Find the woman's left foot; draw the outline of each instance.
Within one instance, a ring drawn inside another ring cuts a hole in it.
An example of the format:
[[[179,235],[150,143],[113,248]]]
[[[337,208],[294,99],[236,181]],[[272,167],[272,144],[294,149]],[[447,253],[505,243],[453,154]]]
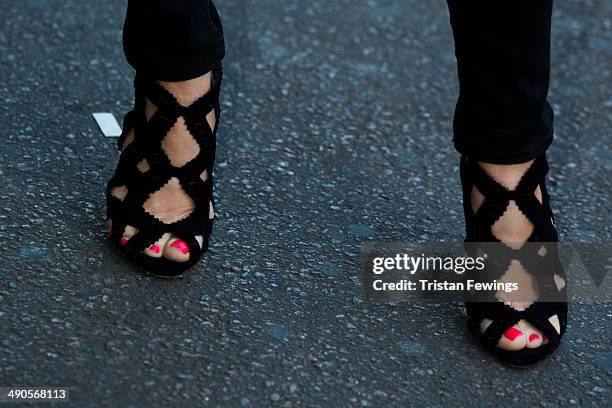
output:
[[[115,175],[109,182],[107,192],[108,214],[108,227],[112,242],[137,263],[154,274],[165,276],[177,276],[197,261],[201,253],[206,250],[214,216],[212,196],[212,173],[214,160],[215,136],[219,114],[218,98],[221,76],[220,67],[196,79],[180,82],[161,82],[140,78],[135,81],[136,91],[136,107],[125,117],[124,132],[117,144],[122,153]]]

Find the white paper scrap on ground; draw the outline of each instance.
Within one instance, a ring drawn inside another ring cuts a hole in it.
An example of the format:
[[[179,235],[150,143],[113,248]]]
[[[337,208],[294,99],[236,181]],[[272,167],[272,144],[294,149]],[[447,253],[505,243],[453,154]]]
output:
[[[96,121],[100,129],[105,137],[118,137],[122,134],[122,130],[117,121],[112,113],[99,112],[97,113],[92,113],[92,115]]]

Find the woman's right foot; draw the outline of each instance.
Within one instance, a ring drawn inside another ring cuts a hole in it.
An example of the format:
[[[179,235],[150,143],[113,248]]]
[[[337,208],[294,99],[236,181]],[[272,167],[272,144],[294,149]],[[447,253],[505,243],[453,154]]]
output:
[[[212,196],[212,171],[214,159],[215,137],[219,113],[218,96],[221,73],[219,69],[188,81],[167,83],[140,79],[136,81],[137,100],[135,108],[124,121],[124,133],[120,139],[119,146],[122,154],[115,176],[110,180],[108,189],[109,213],[108,227],[111,237],[120,250],[126,250],[137,263],[154,273],[165,275],[176,275],[195,263],[202,250],[206,249],[214,215]]]
[[[507,209],[491,228],[492,235],[511,248],[518,249],[529,237],[533,233],[534,225],[521,211],[514,200],[510,200]],[[538,298],[537,285],[532,276],[517,262],[512,264],[509,270],[499,281],[503,283],[518,282],[521,289],[520,293],[509,295],[502,291],[497,292],[496,297],[508,306],[520,311],[526,309]],[[509,327],[499,339],[498,347],[505,350],[514,351],[526,348],[537,348],[548,341],[541,331],[524,319],[520,319],[515,325]],[[485,173],[498,183],[511,191],[516,189],[522,177],[532,164],[533,160],[525,163],[509,165],[501,165],[479,162],[478,165],[483,169]],[[484,197],[474,185],[472,192],[471,199],[472,210],[476,213],[484,201]],[[480,330],[484,333],[493,320],[484,318],[480,324]],[[539,185],[534,192],[536,199],[542,204],[542,192]],[[551,316],[550,321],[558,332],[560,332],[559,319]]]
[[[554,260],[545,261],[546,252],[538,252],[537,261],[555,265],[553,268],[544,267],[540,270],[521,257],[526,242],[556,242],[557,238],[548,204],[548,197],[543,184],[543,178],[547,168],[544,158],[517,165],[499,165],[471,162],[465,156],[462,160],[462,177],[469,242],[501,242],[509,255],[510,263],[502,262],[502,268],[493,277],[500,283],[518,283],[519,291],[507,293],[502,291],[496,291],[490,301],[501,302],[501,307],[493,303],[486,305],[468,302],[468,313],[471,317],[471,330],[488,343],[490,350],[494,344],[500,350],[515,352],[524,349],[537,349],[549,344],[549,337],[554,337],[556,346],[565,326],[566,305],[546,306],[550,299],[550,289],[546,289],[548,298],[542,302],[544,287],[549,287],[553,277],[550,270],[557,267]],[[561,269],[555,269],[554,290],[556,298],[563,299],[565,283]],[[492,333],[499,333],[496,337],[487,331],[493,325]],[[542,322],[542,316],[546,316],[546,322]],[[528,358],[516,364],[522,365]],[[511,322],[504,326],[503,321]],[[514,358],[507,355],[508,361]],[[547,254],[552,258],[556,254]],[[541,328],[546,328],[546,334]]]

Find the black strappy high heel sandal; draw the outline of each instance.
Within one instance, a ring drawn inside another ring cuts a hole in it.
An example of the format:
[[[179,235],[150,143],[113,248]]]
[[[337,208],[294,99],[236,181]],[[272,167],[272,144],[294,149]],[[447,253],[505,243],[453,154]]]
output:
[[[510,191],[487,175],[476,161],[463,156],[461,160],[461,175],[466,226],[466,247],[473,256],[486,254],[486,272],[478,277],[476,272],[475,280],[491,282],[501,278],[513,262],[518,261],[526,271],[532,275],[537,286],[538,298],[526,310],[519,311],[501,302],[495,295],[495,290],[477,294],[466,293],[466,308],[468,316],[468,329],[485,348],[505,363],[514,366],[526,366],[536,363],[552,353],[558,346],[565,331],[567,319],[567,295],[565,286],[566,278],[557,251],[558,234],[553,224],[553,217],[545,184],[545,176],[549,170],[545,155],[537,158],[523,176],[515,190]],[[510,200],[514,201],[520,210],[533,225],[533,230],[526,243],[516,250],[502,243],[493,234],[491,228],[509,207]],[[543,333],[548,342],[536,348],[526,348],[514,351],[508,351],[498,347],[498,341],[505,331],[523,318]],[[476,211],[472,210],[471,197],[474,186],[484,197],[484,201]],[[548,319],[556,315],[561,331],[559,333]],[[483,319],[489,319],[493,322],[482,332],[480,325]],[[542,203],[534,195],[539,185],[542,196]]]
[[[216,136],[220,114],[219,98],[222,75],[222,68],[220,64],[212,70],[211,90],[187,107],[180,105],[174,96],[157,81],[136,76],[135,82],[135,108],[124,117],[123,132],[116,143],[121,153],[116,171],[107,186],[107,219],[111,221],[110,239],[114,246],[138,265],[154,275],[165,277],[176,277],[198,262],[202,254],[207,250],[213,223],[212,211],[213,205],[213,168],[215,156]],[[172,178],[178,179],[182,190],[193,200],[194,209],[187,217],[170,224],[164,223],[144,210],[144,204],[148,198],[169,182]],[[187,129],[200,148],[197,156],[181,167],[174,167],[162,147],[162,141],[180,117],[184,118]],[[169,233],[184,241],[189,247],[189,259],[185,262],[175,262],[163,257],[157,258],[144,254],[143,250],[159,240],[164,233]],[[139,231],[128,240],[122,240],[123,232],[128,224]],[[146,98],[158,109],[147,121],[145,109]],[[116,187],[122,188],[128,192],[121,199],[112,195],[111,190]],[[212,130],[206,118],[213,110],[216,121]],[[133,129],[133,140],[123,149],[124,142]],[[201,247],[198,238],[202,241]]]

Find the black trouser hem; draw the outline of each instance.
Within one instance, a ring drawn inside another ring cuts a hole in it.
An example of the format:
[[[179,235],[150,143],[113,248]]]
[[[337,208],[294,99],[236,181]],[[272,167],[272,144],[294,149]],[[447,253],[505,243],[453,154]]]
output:
[[[139,60],[129,58],[130,53],[124,49],[128,62],[139,74],[159,81],[174,82],[183,81],[196,78],[205,74],[217,65],[223,60],[225,53],[225,47],[222,43],[214,52],[208,53],[201,58],[193,61],[176,66],[169,65],[167,60],[145,61],[140,58]]]
[[[517,151],[508,151],[506,152],[495,149],[484,150],[482,146],[470,144],[465,142],[466,138],[455,136],[453,141],[455,149],[460,153],[467,156],[472,159],[483,162],[488,163],[505,165],[508,164],[517,164],[524,163],[537,158],[545,153],[553,141],[553,133],[538,138],[537,143],[525,149]]]

